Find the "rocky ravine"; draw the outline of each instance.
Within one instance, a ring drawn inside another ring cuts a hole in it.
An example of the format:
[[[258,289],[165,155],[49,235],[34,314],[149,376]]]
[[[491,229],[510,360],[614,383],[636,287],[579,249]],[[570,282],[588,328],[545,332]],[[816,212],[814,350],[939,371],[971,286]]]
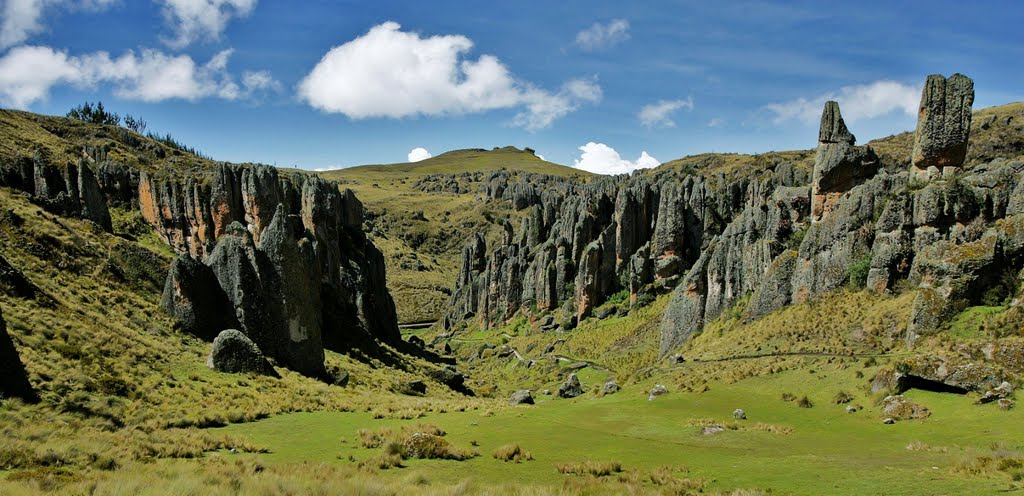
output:
[[[445,326],[453,328],[466,319],[477,318],[485,326],[501,324],[522,310],[537,315],[551,313],[555,324],[569,329],[615,292],[628,288],[633,304],[659,291],[673,291],[662,322],[661,353],[665,356],[742,298],[748,295],[747,318],[756,318],[789,304],[802,302],[845,285],[853,274],[867,274],[865,284],[873,291],[890,292],[902,280],[920,288],[905,338],[911,345],[917,337],[936,332],[944,321],[995,285],[1002,273],[1016,274],[1024,264],[1024,161],[998,158],[963,172],[974,94],[972,81],[963,75],[929,77],[923,96],[912,161],[884,164],[870,146],[858,146],[842,118],[838,104],[829,101],[824,108],[813,171],[785,161],[750,175],[675,171],[604,178],[582,186],[557,183],[520,196],[529,213],[517,230],[508,224],[503,242],[489,248],[480,236],[465,247]]]
[[[150,172],[84,153],[77,164],[53,164],[43,155],[0,162],[0,184],[27,192],[35,202],[56,213],[86,218],[111,231],[109,204],[139,209],[147,222],[180,255],[170,269],[161,305],[180,321],[184,330],[211,341],[223,329],[237,328],[251,338],[264,353],[286,366],[310,376],[324,375],[324,348],[341,350],[375,341],[399,342],[394,304],[386,288],[383,257],[362,231],[363,207],[351,192],[318,177],[299,174],[280,175],[275,167],[225,164],[180,175],[167,171]]]

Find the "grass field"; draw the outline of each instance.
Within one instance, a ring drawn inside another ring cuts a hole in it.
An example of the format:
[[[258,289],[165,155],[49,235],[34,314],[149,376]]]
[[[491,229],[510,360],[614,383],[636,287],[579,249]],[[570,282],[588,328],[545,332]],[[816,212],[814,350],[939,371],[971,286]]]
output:
[[[816,376],[805,369],[713,387],[705,393],[673,393],[649,402],[644,389],[630,386],[614,396],[542,401],[538,406],[502,409],[489,416],[476,412],[438,414],[405,423],[428,422],[445,429],[451,442],[465,447],[477,442],[482,456],[463,462],[416,460],[407,462],[409,468],[381,471],[382,477],[406,477],[413,473],[433,483],[455,483],[469,478],[480,484],[559,485],[568,477],[555,471],[556,464],[586,461],[617,461],[627,470],[649,472],[665,465],[689,479],[706,481],[709,489],[759,488],[777,494],[995,494],[1020,488],[1009,474],[964,475],[964,465],[1001,449],[1003,456],[1019,456],[1024,446],[1024,420],[1019,411],[1001,412],[992,405],[976,406],[966,397],[920,392],[909,393],[910,398],[929,407],[933,413],[927,420],[885,425],[868,398],[858,393],[853,402],[868,405],[868,410],[850,414],[830,400],[836,392],[852,383],[854,369],[810,361],[806,365],[819,369]],[[366,414],[311,413],[279,416],[255,423],[230,426],[222,430],[272,451],[258,456],[266,464],[321,463],[356,463],[380,451],[359,446],[356,430],[396,425],[400,420],[373,420]],[[518,464],[497,461],[489,455],[499,446],[517,442],[536,459]],[[803,408],[779,398],[781,388],[816,399],[816,407]],[[739,428],[705,436],[700,426],[707,419]],[[734,408],[745,408],[749,420],[731,421]],[[766,431],[775,426],[793,429],[789,434]]]

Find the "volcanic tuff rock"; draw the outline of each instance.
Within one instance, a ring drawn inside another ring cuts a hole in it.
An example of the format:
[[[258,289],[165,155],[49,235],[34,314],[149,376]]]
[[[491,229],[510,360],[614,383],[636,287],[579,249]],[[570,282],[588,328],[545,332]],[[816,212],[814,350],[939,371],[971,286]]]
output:
[[[941,75],[929,75],[923,90],[919,111],[918,125],[915,135],[912,159],[912,172],[915,178],[924,179],[950,175],[958,171],[966,158],[972,115],[971,109],[975,98],[973,83],[971,79],[961,74],[955,74],[947,79]]]
[[[850,284],[881,292],[892,291],[901,280],[918,289],[907,339],[937,331],[955,310],[978,302],[988,289],[998,286],[999,274],[1014,273],[1024,267],[1024,161],[996,157],[961,175],[925,183],[916,182],[898,157],[884,163],[869,146],[857,147],[834,101],[824,106],[812,178],[795,163],[780,160],[756,170],[735,171],[665,168],[646,174],[597,178],[586,184],[536,181],[525,220],[509,241],[490,246],[479,236],[463,251],[463,262],[445,325],[450,329],[463,319],[477,318],[483,326],[501,325],[520,311],[539,316],[550,314],[566,329],[620,290],[629,290],[631,305],[650,301],[649,294],[673,290],[661,324],[661,354],[669,353],[746,296],[750,297],[744,316],[750,320]],[[956,118],[940,133],[932,122],[922,122],[917,135],[924,137],[924,157],[949,156],[947,148],[937,148],[936,136],[958,135],[956,143],[965,142],[970,108],[969,79],[955,75],[945,87],[942,119]],[[927,90],[922,120],[938,119],[940,106]],[[928,84],[935,94],[935,78]]]
[[[182,329],[208,340],[227,328],[239,328],[270,356],[305,374],[322,375],[324,346],[338,350],[376,340],[395,342],[399,340],[394,304],[386,288],[383,256],[362,232],[363,206],[350,190],[339,190],[338,184],[305,174],[282,174],[270,166],[219,164],[209,167],[182,167],[179,162],[164,169],[128,166],[108,159],[104,152],[86,147],[79,162],[55,166],[44,154],[0,160],[0,184],[28,192],[37,203],[58,214],[84,217],[111,231],[108,205],[138,209],[159,236],[184,257],[174,262],[168,274],[162,306],[181,321]]]
[[[36,396],[28,380],[27,374],[20,360],[19,356],[12,340],[8,334],[1,310],[0,311],[0,397],[17,397],[29,401],[34,401]]]

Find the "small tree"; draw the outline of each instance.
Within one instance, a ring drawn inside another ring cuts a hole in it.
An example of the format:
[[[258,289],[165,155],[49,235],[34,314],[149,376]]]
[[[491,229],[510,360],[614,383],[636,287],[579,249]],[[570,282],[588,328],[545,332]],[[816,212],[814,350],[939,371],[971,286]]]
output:
[[[109,125],[120,125],[121,118],[118,114],[106,111],[102,102],[97,102],[94,107],[90,102],[86,102],[82,105],[71,109],[66,115],[67,117],[94,124]]]
[[[137,133],[141,134],[145,134],[147,126],[146,122],[140,118],[136,118],[129,114],[124,117],[124,123],[125,127]]]

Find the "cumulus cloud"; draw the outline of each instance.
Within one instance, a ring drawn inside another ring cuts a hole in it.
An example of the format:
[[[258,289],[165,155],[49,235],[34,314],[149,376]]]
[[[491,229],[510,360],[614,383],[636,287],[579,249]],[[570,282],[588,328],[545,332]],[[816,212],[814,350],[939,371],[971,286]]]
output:
[[[844,119],[849,122],[878,117],[894,112],[901,112],[909,116],[917,116],[922,87],[888,80],[881,80],[867,84],[842,87],[836,92],[830,92],[814,98],[800,98],[785,102],[766,105],[765,109],[775,114],[774,121],[780,123],[792,120],[797,120],[807,124],[813,124],[819,121],[824,104],[827,100],[834,100],[840,103]]]
[[[595,23],[588,28],[577,33],[576,38],[576,44],[585,50],[590,51],[604,49],[611,47],[630,38],[629,31],[629,22],[624,19],[615,19],[605,24]]]
[[[598,101],[602,93],[594,80],[579,79],[568,82],[555,94],[516,79],[499,59],[492,55],[482,55],[475,60],[466,57],[474,43],[462,35],[445,35],[422,37],[417,33],[401,31],[401,26],[394,22],[386,22],[372,28],[365,34],[330,50],[298,85],[299,98],[323,112],[340,113],[353,119],[456,115],[508,108],[526,107],[514,120],[514,124],[533,130],[549,126],[554,120],[576,109],[579,104]]]
[[[243,76],[241,87],[226,69],[232,50],[220,51],[205,64],[199,65],[188,55],[172,55],[156,50],[144,49],[137,53],[129,50],[115,59],[105,51],[76,56],[44,46],[22,46],[12,49],[0,59],[0,100],[3,104],[23,109],[47,97],[51,88],[60,85],[70,85],[77,88],[92,88],[101,83],[109,83],[113,85],[115,95],[125,99],[155,102],[171,99],[195,100],[211,97],[233,100],[248,98],[257,92],[279,85],[266,72],[250,72]]]
[[[577,148],[583,152],[580,159],[575,160],[574,167],[593,173],[611,175],[626,174],[638,169],[644,169],[656,167],[662,163],[644,151],[636,161],[630,161],[622,158],[616,150],[603,143],[588,142],[587,144]]]
[[[215,41],[220,39],[230,20],[235,17],[244,17],[249,15],[255,8],[257,0],[157,0],[163,4],[162,12],[166,22],[171,26],[175,33],[173,37],[162,39],[169,47],[177,49],[183,48],[196,41],[205,40]]]
[[[432,157],[431,153],[423,147],[418,147],[411,150],[408,154],[407,158],[409,162],[417,162],[428,159]]]
[[[45,12],[48,16],[54,11],[60,8],[82,10],[100,10],[113,4],[116,0],[5,0],[2,5],[0,12],[0,49],[5,49],[23,42],[33,35],[42,32],[44,28],[42,21]]]
[[[661,100],[656,103],[650,104],[643,106],[637,115],[642,125],[649,128],[656,127],[673,127],[677,124],[671,119],[671,114],[680,109],[686,108],[693,111],[694,105],[692,96],[684,100]]]

